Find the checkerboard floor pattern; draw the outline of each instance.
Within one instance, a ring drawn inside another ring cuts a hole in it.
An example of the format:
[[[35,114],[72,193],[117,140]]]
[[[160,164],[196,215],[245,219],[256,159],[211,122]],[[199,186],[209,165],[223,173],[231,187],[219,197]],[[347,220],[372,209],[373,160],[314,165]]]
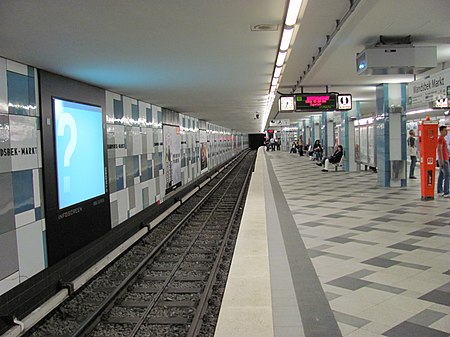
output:
[[[439,337],[450,336],[450,200],[436,196],[434,201],[420,201],[420,179],[409,180],[407,188],[388,188],[378,187],[376,173],[364,172],[347,173],[342,171],[321,172],[321,168],[307,158],[285,152],[266,152],[310,258],[343,336],[356,337],[410,337],[414,336]]]

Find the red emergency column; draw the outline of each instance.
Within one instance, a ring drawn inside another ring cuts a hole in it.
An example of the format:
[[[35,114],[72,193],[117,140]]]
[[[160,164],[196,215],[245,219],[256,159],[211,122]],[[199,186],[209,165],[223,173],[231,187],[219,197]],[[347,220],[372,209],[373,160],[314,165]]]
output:
[[[436,151],[438,136],[438,122],[431,122],[428,117],[427,120],[422,121],[419,125],[418,132],[420,159],[421,192],[421,200],[434,200],[435,186],[436,158]]]

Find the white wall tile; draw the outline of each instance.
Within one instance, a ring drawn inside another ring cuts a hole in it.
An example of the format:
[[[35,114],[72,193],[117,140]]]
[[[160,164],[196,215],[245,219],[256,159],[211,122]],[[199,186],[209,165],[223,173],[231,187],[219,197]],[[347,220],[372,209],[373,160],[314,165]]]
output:
[[[24,64],[19,63],[11,60],[7,60],[7,70],[27,76],[28,76],[28,66]]]
[[[121,96],[118,94],[112,92],[106,91],[106,111],[107,121],[112,122],[113,122],[114,118],[113,100],[115,99],[121,101]]]
[[[17,214],[16,213],[15,218],[16,228],[19,228],[23,226],[27,225],[36,221],[35,215],[35,211],[36,210],[32,209],[31,210]]]
[[[140,127],[132,127],[131,132],[132,132],[133,148],[133,155],[138,155],[142,154],[142,138],[140,132]]]
[[[41,221],[38,221],[22,227],[17,230],[17,240],[18,248],[19,266],[20,280],[21,282],[31,277],[45,268],[44,255],[44,250],[41,226]]]
[[[7,86],[7,80],[6,63],[7,65],[6,59],[0,57],[0,113],[8,114],[8,105]]]
[[[14,171],[18,170],[33,169],[38,167],[38,156],[37,154],[39,150],[37,146],[36,118],[26,116],[10,115],[10,146],[13,148],[17,148],[19,155],[11,157],[12,170]],[[35,154],[27,154],[32,152]]]
[[[34,203],[34,207],[37,208],[41,206],[41,198],[40,200],[41,192],[39,175],[39,171],[38,169],[34,169],[32,170],[33,180],[33,185]]]
[[[119,216],[119,224],[128,219],[128,210],[130,209],[129,204],[128,190],[126,189],[122,189],[124,190],[119,191],[116,193],[117,197],[118,210]]]
[[[13,288],[18,285],[19,285],[19,271],[17,271],[17,272],[1,280],[0,281],[0,296]]]

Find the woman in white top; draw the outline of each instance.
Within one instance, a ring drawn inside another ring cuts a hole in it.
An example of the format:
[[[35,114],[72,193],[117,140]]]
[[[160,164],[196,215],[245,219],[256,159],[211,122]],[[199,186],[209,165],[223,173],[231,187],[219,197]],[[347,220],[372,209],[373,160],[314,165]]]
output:
[[[417,143],[414,130],[410,130],[409,132],[408,143],[408,153],[410,157],[411,161],[410,167],[409,178],[412,179],[416,179],[415,175],[414,177],[414,172],[417,160]]]

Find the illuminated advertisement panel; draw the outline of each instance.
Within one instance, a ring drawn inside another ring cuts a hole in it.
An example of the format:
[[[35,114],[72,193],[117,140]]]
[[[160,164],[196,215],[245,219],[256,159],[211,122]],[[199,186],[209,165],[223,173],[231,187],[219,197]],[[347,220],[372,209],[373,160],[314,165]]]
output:
[[[53,98],[53,112],[56,158],[58,204],[59,210],[92,198],[105,194],[105,174],[103,140],[102,107]]]
[[[336,93],[322,93],[316,94],[312,93],[310,94],[296,94],[296,111],[331,111],[336,110]]]

